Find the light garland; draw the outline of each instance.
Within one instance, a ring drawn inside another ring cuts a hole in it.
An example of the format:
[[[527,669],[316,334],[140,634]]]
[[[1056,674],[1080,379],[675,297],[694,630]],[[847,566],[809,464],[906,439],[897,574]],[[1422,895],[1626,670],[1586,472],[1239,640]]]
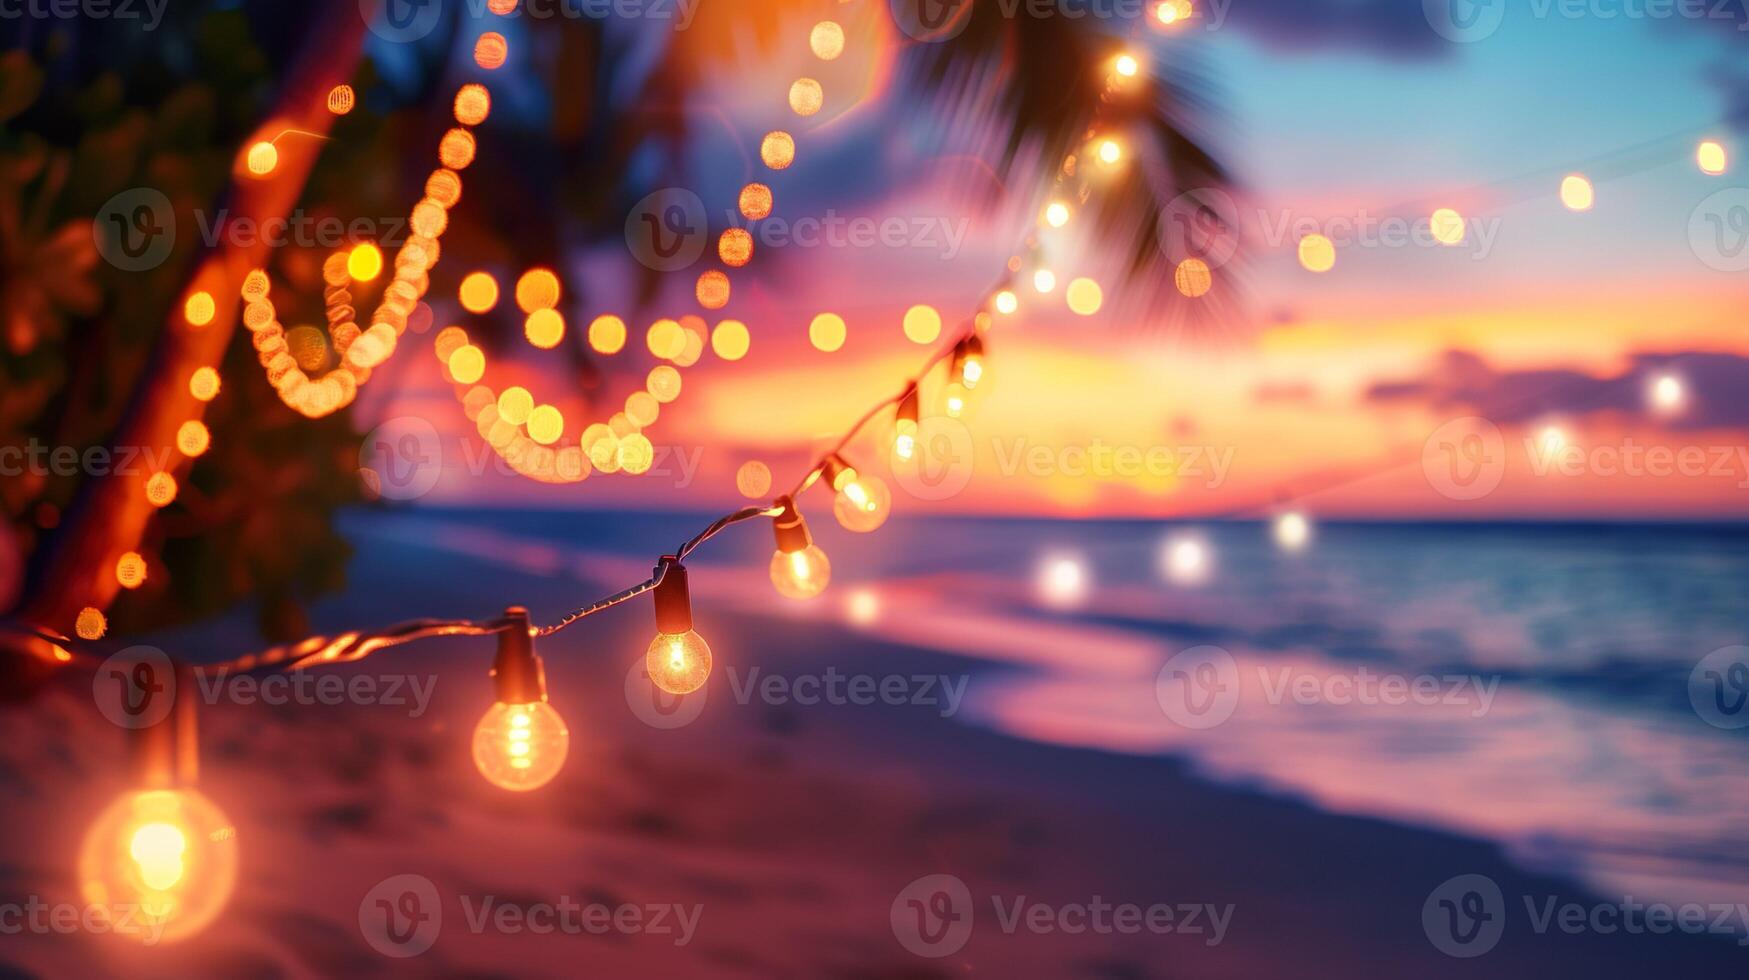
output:
[[[768,573],[779,594],[798,601],[816,597],[830,584],[831,563],[814,541],[796,499],[818,481],[834,493],[833,512],[845,529],[867,533],[882,526],[890,513],[891,494],[884,481],[856,468],[844,453],[852,440],[887,409],[893,409],[892,455],[903,462],[915,457],[923,383],[938,363],[950,365],[940,395],[943,414],[958,419],[986,374],[983,339],[991,314],[981,311],[895,395],[872,406],[784,495],[722,516],[655,564],[651,578],[577,609],[550,626],[535,627],[521,606],[488,620],[414,620],[376,631],[317,636],[215,664],[172,667],[184,683],[201,674],[311,668],[361,660],[376,652],[439,636],[495,637],[494,702],[472,732],[472,757],[484,779],[509,791],[531,791],[552,782],[569,752],[569,729],[550,703],[535,642],[605,610],[651,593],[657,633],[643,655],[653,685],[678,696],[706,685],[714,663],[709,644],[695,631],[686,558],[733,524],[770,518],[775,545]],[[87,901],[99,911],[124,905],[144,911],[137,935],[173,940],[197,933],[220,914],[236,882],[236,832],[221,810],[197,791],[194,698],[174,698],[160,722],[136,732],[138,788],[117,799],[94,823],[81,850],[79,876]],[[267,270],[251,270],[241,283],[242,317],[269,383],[288,407],[314,419],[350,405],[373,371],[391,357],[424,295],[476,144],[471,130],[490,115],[490,92],[473,82],[459,88],[453,106],[457,123],[439,142],[439,162],[409,218],[414,234],[395,256],[394,273],[366,329],[358,326],[353,288],[380,277],[385,259],[374,243],[334,253],[323,264],[326,343],[340,362],[324,373],[303,338],[322,339],[316,328],[283,329],[271,298]],[[662,364],[607,422],[587,425],[576,446],[550,448],[563,433],[563,418],[519,387],[499,393],[482,383],[486,357],[459,326],[437,335],[433,346],[471,422],[517,473],[545,482],[577,482],[595,470],[644,473],[653,452],[643,430],[681,393],[680,372]],[[515,288],[530,343],[548,350],[564,337],[557,278],[549,270],[529,270]],[[1038,221],[1049,229],[1065,228],[1093,188],[1071,153],[1059,169]],[[681,367],[693,363],[708,343],[703,333],[674,320],[658,320],[647,339],[652,353]],[[1188,581],[1206,573],[1207,557],[1199,541],[1174,542],[1167,558],[1169,576]],[[463,279],[458,299],[473,314],[491,311],[498,299],[497,282],[483,272]],[[1175,267],[1175,284],[1186,297],[1201,297],[1213,287],[1213,272],[1201,258],[1186,257]],[[1119,137],[1099,134],[1097,112],[1084,151],[1107,170],[1125,165],[1127,154]],[[704,310],[722,309],[732,293],[728,272],[709,268],[696,281],[695,297]],[[1296,510],[1276,517],[1273,534],[1283,550],[1300,550],[1312,536],[1309,519]],[[775,129],[761,139],[760,159],[775,172],[792,166],[797,147],[790,133]],[[747,326],[725,319],[707,345],[727,361],[746,355]],[[718,241],[717,256],[728,268],[743,268],[755,254],[750,234],[731,228]],[[625,344],[624,322],[605,314],[589,326],[589,344],[603,354],[617,353]],[[56,661],[93,667],[99,662],[65,635],[23,627],[48,644]],[[842,55],[845,34],[836,21],[822,21],[811,30],[810,49],[824,62]],[[1098,282],[1079,276],[1064,290],[1072,312],[1092,316],[1104,302]],[[1019,312],[1020,300],[1010,284],[1023,265],[1017,255],[984,305],[1005,317]],[[741,189],[737,206],[748,220],[762,220],[774,210],[771,187],[753,181]],[[793,82],[787,99],[795,114],[810,117],[823,107],[824,89],[806,76]],[[488,71],[504,65],[509,49],[501,33],[484,32],[474,46],[475,63]],[[809,333],[817,349],[830,352],[843,345],[843,319],[822,313]],[[199,420],[188,420],[177,433],[177,448],[189,459],[207,451],[211,435]],[[1595,198],[1590,179],[1574,173],[1563,183],[1561,199],[1573,211],[1589,210]],[[269,177],[278,164],[277,148],[267,140],[250,145],[243,159],[250,174]],[[1299,245],[1302,265],[1325,272],[1335,263],[1334,245],[1319,236]],[[117,582],[130,590],[146,582],[148,564],[129,550],[113,566]],[[215,314],[210,292],[186,297],[183,318],[194,330],[207,326]],[[144,481],[146,499],[156,507],[175,501],[175,476],[161,470]],[[1442,244],[1462,244],[1464,217],[1441,208],[1431,221]],[[190,396],[207,403],[220,392],[217,370],[202,366],[187,380]],[[79,612],[74,632],[83,641],[98,641],[108,628],[102,611],[89,606]],[[1696,163],[1706,174],[1724,174],[1729,160],[1723,145],[1707,140],[1697,150]],[[1127,51],[1111,61],[1110,89],[1130,84],[1145,66]],[[1038,261],[1039,242],[1029,236],[1033,288],[1042,295],[1055,291],[1057,276]],[[128,676],[135,702],[146,706],[166,689],[138,669]],[[933,309],[906,322],[906,336],[925,344],[940,330]],[[1159,23],[1175,24],[1192,15],[1189,0],[1164,0],[1154,8]],[[347,114],[357,98],[349,85],[337,85],[325,96],[329,112]],[[1681,382],[1661,378],[1654,398],[1679,405]],[[1083,571],[1065,565],[1061,592],[1083,590]],[[515,0],[491,0],[494,15],[514,12]]]

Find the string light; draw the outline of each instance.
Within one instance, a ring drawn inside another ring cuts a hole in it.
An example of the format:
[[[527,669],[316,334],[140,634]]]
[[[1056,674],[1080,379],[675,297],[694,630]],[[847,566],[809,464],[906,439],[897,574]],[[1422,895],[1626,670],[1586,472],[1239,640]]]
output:
[[[982,341],[974,335],[962,340],[955,351],[951,373],[954,381],[969,391],[977,387],[983,376],[983,348]]]
[[[246,154],[246,167],[249,172],[257,176],[265,176],[272,173],[278,165],[278,151],[272,142],[260,141],[251,145]]]
[[[504,613],[509,627],[498,633],[497,653],[491,673],[497,698],[475,726],[472,738],[472,754],[477,769],[488,782],[507,790],[523,792],[541,788],[557,776],[568,754],[569,732],[560,714],[548,703],[543,663],[534,650],[533,633],[525,608],[513,607]]]
[[[216,306],[212,294],[205,291],[196,291],[188,297],[184,305],[184,319],[191,327],[203,327],[209,324],[215,316]]]
[[[117,675],[128,704],[142,707],[138,718],[156,720],[131,733],[136,788],[124,793],[97,816],[83,838],[76,867],[80,890],[89,912],[100,919],[115,933],[141,943],[175,943],[199,932],[220,915],[234,889],[239,862],[236,828],[221,809],[195,788],[198,766],[194,697],[176,692],[179,686],[192,691],[193,675],[186,667],[172,667],[175,677],[161,677],[158,663],[142,659]]]
[[[118,585],[125,589],[137,589],[146,582],[148,570],[144,558],[137,552],[129,551],[120,556],[115,567],[115,577]]]
[[[653,591],[657,634],[646,650],[645,663],[649,679],[660,690],[677,695],[689,694],[705,686],[712,668],[712,653],[706,641],[694,631],[687,572],[676,556],[662,557],[655,576],[658,582]]]
[[[775,503],[779,513],[773,519],[776,547],[769,568],[771,580],[779,593],[788,598],[800,600],[812,598],[825,589],[830,580],[830,563],[824,552],[814,545],[805,520],[797,509],[791,496],[783,496]]]
[[[848,464],[842,456],[834,454],[828,457],[821,470],[828,486],[835,492],[833,515],[846,530],[862,533],[872,532],[884,524],[891,511],[891,493],[885,482],[874,476],[860,473]]]
[[[1114,139],[1103,139],[1097,145],[1097,157],[1100,163],[1108,167],[1114,167],[1121,162],[1123,155],[1123,147]]]
[[[353,88],[345,83],[333,87],[327,95],[326,104],[327,110],[335,115],[346,115],[353,109],[356,101]]]
[[[191,419],[182,423],[177,432],[176,441],[177,449],[190,459],[203,455],[210,446],[210,431],[201,421]]]
[[[898,460],[909,461],[914,457],[919,426],[919,411],[920,403],[918,387],[913,382],[901,398],[896,414],[894,452]]]

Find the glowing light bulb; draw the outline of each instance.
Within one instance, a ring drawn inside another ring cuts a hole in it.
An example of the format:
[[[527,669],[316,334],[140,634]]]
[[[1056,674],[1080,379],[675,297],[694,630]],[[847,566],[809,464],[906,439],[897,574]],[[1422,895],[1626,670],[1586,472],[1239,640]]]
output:
[[[678,695],[691,693],[703,687],[707,681],[712,667],[712,653],[707,643],[695,632],[690,630],[684,633],[674,634],[658,633],[646,652],[646,668],[653,685],[665,692]]]
[[[816,546],[810,545],[804,549],[793,552],[778,551],[774,554],[770,567],[770,576],[777,591],[785,597],[798,600],[812,598],[825,589],[830,579],[830,564],[826,555]]]
[[[1103,164],[1109,167],[1115,166],[1121,161],[1123,154],[1122,146],[1116,141],[1111,139],[1104,139],[1097,145],[1097,158]]]
[[[278,162],[278,150],[272,142],[261,141],[250,145],[246,155],[246,166],[250,173],[259,176],[264,176],[271,173],[276,169]]]
[[[380,275],[384,264],[384,257],[379,247],[372,243],[365,242],[355,246],[347,255],[347,270],[353,281],[364,282],[374,280]]]
[[[1567,441],[1566,435],[1560,428],[1551,425],[1544,428],[1539,435],[1539,442],[1544,453],[1550,454],[1559,453],[1565,448]]]
[[[1140,67],[1138,60],[1134,56],[1127,54],[1122,54],[1115,59],[1114,68],[1118,75],[1128,78],[1134,77],[1138,74]]]
[[[79,854],[78,867],[82,896],[91,914],[103,917],[112,931],[144,943],[174,942],[201,931],[221,913],[235,885],[237,866],[237,832],[223,812],[199,792],[187,788],[130,792],[103,811],[86,834]]]
[[[957,419],[963,416],[967,408],[968,402],[966,390],[963,385],[956,382],[947,385],[943,391],[943,408],[948,417]]]
[[[995,298],[995,307],[998,312],[1005,315],[1011,315],[1018,310],[1018,298],[1012,291],[1004,290],[998,293]]]
[[[473,733],[472,754],[478,771],[492,784],[510,791],[530,791],[547,784],[558,774],[568,753],[569,733],[561,716],[545,700],[526,703],[497,702],[482,716]]]
[[[800,600],[814,597],[826,588],[830,578],[830,563],[823,551],[813,544],[805,522],[789,496],[779,499],[780,514],[773,520],[777,545],[769,569],[771,579],[778,592],[785,597]]]
[[[1565,177],[1560,186],[1560,198],[1564,206],[1573,212],[1583,212],[1591,209],[1595,201],[1595,189],[1590,180],[1582,174],[1573,174]]]
[[[1054,273],[1046,268],[1035,271],[1033,279],[1034,287],[1040,294],[1048,294],[1056,288],[1056,278]]]
[[[1054,201],[1046,206],[1044,213],[1044,220],[1051,228],[1060,228],[1067,224],[1070,218],[1070,211],[1067,205],[1059,201]]]
[[[1444,246],[1457,246],[1463,244],[1466,236],[1466,225],[1464,217],[1456,209],[1442,208],[1433,212],[1430,221],[1430,229],[1437,242]]]
[[[827,471],[830,484],[835,491],[834,514],[839,523],[848,530],[856,532],[871,532],[883,525],[891,511],[891,493],[885,482],[876,477],[860,473],[835,456],[828,462]]]

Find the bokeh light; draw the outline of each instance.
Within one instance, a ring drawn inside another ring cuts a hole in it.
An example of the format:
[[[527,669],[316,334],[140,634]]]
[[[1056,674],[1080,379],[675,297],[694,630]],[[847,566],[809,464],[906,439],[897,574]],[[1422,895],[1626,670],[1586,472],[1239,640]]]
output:
[[[814,317],[810,324],[808,333],[811,344],[818,350],[830,353],[841,349],[847,337],[847,325],[841,317],[833,313],[821,313]]]
[[[685,347],[685,332],[677,321],[667,318],[656,320],[648,330],[646,336],[646,345],[652,355],[670,361],[681,354]]]
[[[597,317],[590,325],[588,332],[588,340],[591,347],[600,354],[613,355],[623,349],[627,338],[627,327],[623,320],[616,315],[606,314]]]
[[[162,508],[175,501],[178,491],[178,483],[169,472],[159,471],[150,475],[145,484],[146,499],[152,506]]]
[[[466,126],[477,126],[486,119],[490,111],[490,94],[484,86],[476,83],[468,83],[459,89],[454,102],[454,113],[456,121]]]
[[[1457,210],[1449,208],[1442,208],[1433,212],[1430,218],[1430,229],[1436,241],[1443,246],[1457,246],[1464,242],[1466,235],[1465,219]]]
[[[1204,260],[1190,257],[1179,264],[1174,273],[1174,283],[1179,292],[1188,298],[1198,298],[1207,294],[1213,287],[1212,271]]]
[[[764,499],[771,489],[772,475],[768,465],[761,461],[751,460],[742,464],[737,471],[736,484],[738,492],[749,499]]]
[[[1090,578],[1085,560],[1078,554],[1054,554],[1045,556],[1040,562],[1035,573],[1035,590],[1039,599],[1046,605],[1057,608],[1072,608],[1080,605],[1085,600],[1089,590]]]
[[[817,114],[823,106],[823,89],[820,83],[815,79],[803,77],[796,80],[791,87],[788,95],[790,108],[799,116],[807,117]]]
[[[498,413],[503,421],[511,425],[521,425],[527,422],[534,409],[534,402],[532,394],[528,389],[520,386],[512,386],[504,391],[499,397],[496,403]]]
[[[731,292],[730,280],[726,274],[719,270],[708,270],[699,276],[696,286],[696,298],[701,306],[709,310],[718,310],[727,305]]]
[[[1273,537],[1277,545],[1284,550],[1291,552],[1299,552],[1308,544],[1311,536],[1311,525],[1309,519],[1302,513],[1295,511],[1279,514],[1273,521],[1272,530]]]
[[[793,138],[789,133],[780,130],[767,133],[763,138],[761,144],[761,158],[767,167],[774,170],[783,170],[794,164],[795,144]]]
[[[327,97],[326,104],[328,111],[336,115],[344,115],[348,113],[354,108],[356,101],[355,93],[352,87],[346,84],[341,84],[333,87]]]
[[[1043,217],[1046,224],[1054,228],[1060,228],[1067,224],[1070,218],[1070,210],[1067,204],[1059,201],[1053,201],[1048,204],[1044,210]]]
[[[538,309],[525,319],[525,337],[531,345],[539,349],[548,350],[555,348],[561,343],[565,334],[565,322],[563,316],[553,309]]]
[[[720,259],[727,265],[734,268],[743,267],[751,261],[754,249],[754,242],[751,234],[744,228],[729,228],[723,232],[719,239],[718,250]]]
[[[1588,178],[1580,174],[1573,174],[1565,177],[1560,186],[1560,198],[1564,206],[1571,211],[1580,212],[1588,211],[1593,207],[1595,199],[1594,187]]]
[[[940,313],[931,306],[920,304],[909,308],[903,317],[903,330],[906,337],[914,343],[927,344],[935,342],[941,333],[942,321]]]
[[[748,353],[750,346],[750,335],[747,326],[739,320],[728,319],[720,322],[712,332],[710,338],[711,347],[716,355],[726,361],[738,361]]]
[[[1082,277],[1071,281],[1066,292],[1067,303],[1072,312],[1084,316],[1090,316],[1098,312],[1103,304],[1103,290],[1094,279]]]
[[[276,169],[279,157],[277,149],[272,142],[261,141],[250,145],[246,155],[246,166],[249,172],[258,176],[264,176],[271,173]]]
[[[1718,141],[1709,140],[1699,143],[1697,150],[1697,164],[1704,173],[1715,176],[1724,174],[1728,168],[1728,153],[1725,147]]]
[[[564,418],[560,410],[551,405],[539,405],[531,410],[525,424],[530,439],[543,446],[555,444],[563,434]]]
[[[146,581],[148,572],[146,560],[137,552],[129,551],[120,556],[115,567],[115,577],[118,584],[125,589],[137,589]]]
[[[196,399],[203,402],[209,402],[215,398],[220,390],[221,384],[220,377],[217,371],[210,367],[202,367],[197,369],[192,373],[189,384],[190,394]]]
[[[560,298],[560,283],[555,273],[551,269],[537,267],[526,271],[518,280],[515,287],[515,298],[520,309],[526,314],[532,314],[538,310],[555,308]]]
[[[204,454],[210,446],[210,431],[200,420],[191,419],[183,422],[178,429],[176,440],[178,450],[188,458],[195,458]]]
[[[759,220],[769,216],[773,208],[773,195],[771,189],[765,184],[755,182],[745,185],[740,192],[738,202],[739,209],[742,215],[751,220]]]
[[[1197,584],[1207,580],[1212,566],[1212,557],[1208,546],[1200,536],[1188,534],[1170,536],[1163,544],[1161,552],[1161,570],[1167,580],[1176,584]]]
[[[815,56],[824,61],[834,60],[842,54],[845,44],[845,35],[842,27],[836,21],[826,20],[818,23],[811,29],[809,41],[811,50]]]
[[[507,56],[507,42],[504,36],[496,32],[485,32],[476,41],[473,54],[476,65],[487,70],[495,70],[503,65]]]
[[[1336,250],[1333,242],[1327,237],[1321,234],[1309,234],[1301,240],[1298,247],[1298,256],[1300,264],[1307,270],[1316,273],[1326,272],[1333,268],[1336,262]]]
[[[499,299],[499,287],[495,278],[487,272],[475,271],[465,276],[461,282],[458,291],[458,298],[464,309],[475,314],[484,314],[495,308]]]
[[[216,305],[212,295],[205,291],[197,291],[188,297],[184,305],[184,319],[190,326],[201,327],[210,323],[216,314]]]
[[[481,349],[471,344],[467,344],[455,350],[449,357],[447,364],[451,376],[457,383],[472,384],[479,381],[483,375],[485,367],[485,356]]]
[[[347,271],[353,280],[359,282],[374,281],[382,272],[384,260],[381,250],[373,243],[366,242],[357,245],[349,251],[347,258]]]

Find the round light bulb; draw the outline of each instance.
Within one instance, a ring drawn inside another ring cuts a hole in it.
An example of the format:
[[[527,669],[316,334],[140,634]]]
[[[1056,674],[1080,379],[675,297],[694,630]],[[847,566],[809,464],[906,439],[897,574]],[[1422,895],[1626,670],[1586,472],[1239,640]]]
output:
[[[87,833],[80,851],[79,872],[83,899],[94,914],[106,917],[116,933],[150,944],[173,942],[199,932],[216,918],[227,903],[236,881],[238,853],[235,829],[226,815],[200,792],[189,789],[130,792],[103,811]]]
[[[669,694],[684,695],[696,691],[705,685],[712,669],[712,654],[709,646],[699,634],[691,630],[677,634],[658,633],[648,648],[646,655],[646,669],[651,682],[659,689]]]
[[[916,448],[916,438],[918,430],[918,422],[906,419],[897,422],[894,449],[895,455],[901,460],[909,461],[914,457]]]
[[[558,774],[568,753],[569,733],[559,713],[546,701],[515,704],[497,702],[487,711],[475,727],[472,743],[473,758],[481,774],[494,785],[510,791],[529,791],[547,784]]]
[[[806,599],[814,597],[826,588],[830,578],[830,564],[826,554],[816,546],[810,545],[804,549],[791,552],[775,551],[770,567],[770,576],[775,587],[781,595],[794,599]]]
[[[840,487],[834,501],[834,515],[843,527],[853,532],[872,532],[885,522],[891,511],[891,494],[886,482],[876,477],[859,473]]]

